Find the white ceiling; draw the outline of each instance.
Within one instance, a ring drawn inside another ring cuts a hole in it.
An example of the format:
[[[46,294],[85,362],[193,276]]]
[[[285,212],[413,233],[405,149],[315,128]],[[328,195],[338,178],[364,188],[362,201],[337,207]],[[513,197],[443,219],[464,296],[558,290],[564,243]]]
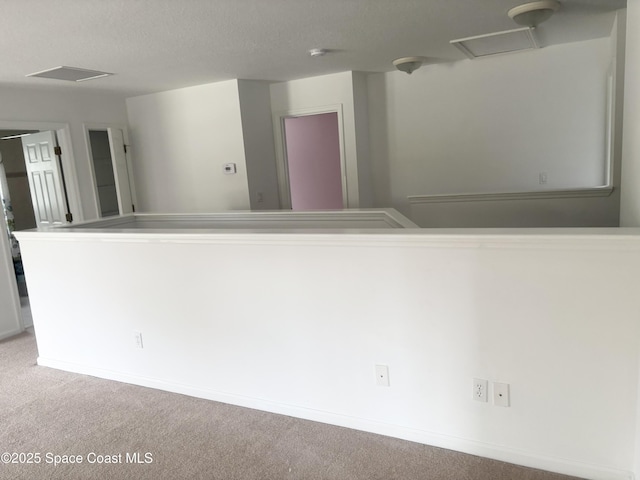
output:
[[[350,70],[376,72],[393,71],[392,59],[406,56],[427,56],[434,62],[456,61],[465,57],[448,42],[453,39],[516,28],[505,12],[527,0],[2,0],[0,18],[0,84],[108,90],[130,95],[154,92],[236,78],[271,80],[288,80]],[[626,0],[561,0],[563,8],[539,28],[539,38],[547,45],[604,37],[610,34],[615,10],[626,6]],[[76,84],[68,82],[25,77],[24,75],[62,65],[112,72],[114,76]],[[306,50],[317,47],[334,50],[330,55],[313,59]]]

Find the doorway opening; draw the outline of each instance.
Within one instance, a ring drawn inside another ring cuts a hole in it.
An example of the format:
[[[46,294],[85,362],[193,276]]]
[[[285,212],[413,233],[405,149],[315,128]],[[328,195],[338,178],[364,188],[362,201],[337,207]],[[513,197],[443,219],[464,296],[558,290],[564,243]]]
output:
[[[37,224],[32,202],[27,169],[23,151],[22,139],[24,135],[37,133],[37,130],[7,130],[0,130],[0,197],[2,205],[2,222],[9,237],[10,250],[19,296],[23,324],[25,328],[32,325],[31,314],[23,266],[18,242],[13,235],[14,231],[36,228]]]
[[[84,220],[82,204],[71,139],[69,123],[0,121],[0,152],[3,156],[2,163],[6,163],[8,175],[3,175],[4,166],[0,171],[0,198],[5,199],[0,205],[0,235],[7,235],[8,241],[6,247],[2,241],[2,250],[12,257],[17,287],[14,303],[16,314],[23,314],[14,318],[18,332],[33,325],[18,243],[10,232],[20,230],[66,223],[71,221],[80,222]],[[131,164],[126,157],[126,129],[120,126],[113,128],[109,125],[96,125],[96,130],[104,130],[108,135],[119,210],[121,214],[133,212],[135,195],[132,178]],[[87,146],[91,160],[91,148],[87,136]],[[98,191],[95,184],[94,189],[97,204]],[[12,272],[6,271],[10,277]]]
[[[109,147],[109,141],[107,131],[89,130],[90,146],[98,200],[98,209],[101,217],[115,216],[119,214],[115,177],[112,165],[112,159]]]
[[[278,161],[277,165],[281,208],[296,210],[330,210],[347,208],[349,205],[345,157],[344,153],[342,111],[340,106],[302,111],[290,111],[274,115],[274,123]]]
[[[6,275],[8,281],[16,280],[16,285],[12,310],[15,314],[11,320],[18,332],[32,325],[27,291],[18,244],[10,230],[25,229],[37,227],[43,222],[42,226],[55,224],[56,216],[48,208],[47,197],[63,208],[62,214],[57,216],[61,224],[70,221],[73,212],[73,221],[82,221],[84,217],[81,204],[76,166],[73,153],[69,124],[43,121],[8,121],[0,120],[0,148],[3,154],[3,163],[12,164],[4,191],[9,195],[11,209],[0,204],[0,235],[5,235],[0,246],[7,258],[12,257],[13,265],[9,262],[0,274]],[[66,175],[66,197],[62,186],[57,181],[62,181],[61,176],[56,177],[50,170],[55,166]],[[39,189],[33,189],[29,184],[35,179]],[[39,139],[40,135],[45,135],[48,139]],[[19,188],[13,188],[16,183],[21,184]],[[3,150],[13,147],[8,153]],[[33,162],[25,161],[30,157]],[[35,194],[40,204],[34,198]]]
[[[342,209],[344,205],[342,186],[342,175],[338,118],[337,112],[284,118],[285,153],[287,161],[291,206],[292,210],[321,210]]]
[[[90,161],[93,177],[97,208],[100,217],[107,217],[135,212],[133,187],[130,162],[127,161],[127,153],[123,130],[116,128],[110,128],[90,127],[85,125]]]

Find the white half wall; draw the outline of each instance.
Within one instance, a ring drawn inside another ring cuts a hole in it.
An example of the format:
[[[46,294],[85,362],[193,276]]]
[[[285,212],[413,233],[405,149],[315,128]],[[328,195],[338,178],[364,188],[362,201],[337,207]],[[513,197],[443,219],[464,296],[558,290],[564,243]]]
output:
[[[635,451],[640,329],[636,301],[640,286],[640,232],[562,230],[467,232],[412,230],[306,234],[296,233],[132,233],[27,232],[20,234],[39,350],[40,364],[389,435],[595,480],[630,480]],[[472,378],[511,384],[511,407],[505,408],[472,400]],[[374,365],[388,365],[391,387],[376,387]],[[142,332],[144,348],[137,350],[132,332]],[[71,288],[77,301],[67,302],[64,294]],[[109,289],[111,302],[102,302],[103,288]]]
[[[130,98],[126,99],[134,164],[134,175],[140,212],[178,213],[209,212],[232,210],[245,210],[250,208],[249,193],[237,79]],[[228,163],[236,163],[237,174],[226,175],[222,167]]]
[[[465,60],[449,64],[427,65],[410,75],[398,72],[369,75],[369,99],[371,148],[376,205],[390,206],[410,215],[407,196],[418,195],[513,192],[592,187],[604,185],[607,178],[607,151],[606,130],[607,82],[613,54],[610,37],[589,41],[543,48],[538,50],[476,60]],[[618,225],[617,196],[601,198],[606,219],[596,218],[597,225]],[[551,214],[546,204],[537,214],[541,218]],[[546,179],[546,184],[540,185],[540,174]],[[413,219],[423,226],[439,226],[424,223]],[[569,211],[560,214],[571,216]]]
[[[23,124],[53,123],[68,124],[72,151],[73,167],[77,176],[77,184],[73,186],[78,190],[77,202],[81,211],[73,211],[76,220],[91,220],[99,217],[94,190],[94,184],[86,142],[83,123],[103,123],[121,125],[127,125],[125,98],[121,95],[63,89],[45,89],[9,87],[1,86],[0,91],[0,120],[3,129],[15,127],[23,128]],[[77,199],[71,198],[72,202]]]

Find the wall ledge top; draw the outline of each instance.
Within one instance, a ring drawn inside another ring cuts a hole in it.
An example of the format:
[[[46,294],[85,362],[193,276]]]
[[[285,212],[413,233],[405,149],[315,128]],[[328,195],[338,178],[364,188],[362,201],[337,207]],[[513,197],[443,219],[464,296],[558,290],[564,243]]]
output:
[[[528,200],[547,199],[570,198],[599,197],[606,197],[611,195],[614,190],[614,186],[602,186],[598,187],[550,190],[515,192],[480,193],[446,194],[424,195],[412,195],[407,197],[410,204],[461,202],[494,201],[515,200]]]

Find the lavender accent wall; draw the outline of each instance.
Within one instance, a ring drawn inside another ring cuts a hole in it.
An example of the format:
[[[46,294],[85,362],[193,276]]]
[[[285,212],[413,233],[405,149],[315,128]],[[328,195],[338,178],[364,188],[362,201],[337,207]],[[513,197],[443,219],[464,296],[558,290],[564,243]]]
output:
[[[336,113],[327,113],[285,119],[285,134],[291,196],[292,210],[343,209],[343,203],[338,118]]]

